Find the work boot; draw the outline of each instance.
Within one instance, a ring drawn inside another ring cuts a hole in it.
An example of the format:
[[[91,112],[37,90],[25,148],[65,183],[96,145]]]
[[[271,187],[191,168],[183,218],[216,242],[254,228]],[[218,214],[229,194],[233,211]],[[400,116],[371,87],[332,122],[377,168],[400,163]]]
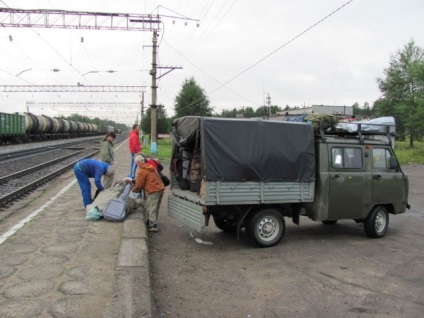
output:
[[[147,231],[152,232],[158,232],[158,226],[155,222],[154,224],[149,224],[147,227]]]

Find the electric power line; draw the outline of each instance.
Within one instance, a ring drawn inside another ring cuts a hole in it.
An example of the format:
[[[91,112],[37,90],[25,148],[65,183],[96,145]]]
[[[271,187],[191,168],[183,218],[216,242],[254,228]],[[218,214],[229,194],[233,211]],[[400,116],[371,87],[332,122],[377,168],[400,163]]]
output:
[[[199,67],[192,62],[187,58],[184,56],[179,52],[172,46],[164,40],[164,44],[165,43],[178,54],[182,57],[190,64],[200,71],[202,73],[220,85],[222,84],[216,79],[210,75],[208,74]],[[226,89],[236,95],[249,102],[254,104],[259,105],[257,102],[252,101],[236,92],[228,87],[225,86]]]
[[[268,58],[297,39],[321,23],[326,20],[337,12],[339,11],[349,4],[355,0],[350,0],[344,4],[333,11],[320,20],[309,27],[276,49],[247,68],[224,83],[223,84],[212,91],[209,93],[212,93],[231,82],[254,67]]]
[[[308,32],[312,29],[320,24],[339,11],[345,7],[349,4],[355,0],[350,0],[334,10],[318,21],[283,44],[279,47],[262,58],[253,64],[225,82],[207,94],[211,94],[223,87],[224,87],[231,82],[242,75],[274,54],[283,48],[287,46]],[[183,109],[188,108],[200,100],[197,100],[182,108]]]

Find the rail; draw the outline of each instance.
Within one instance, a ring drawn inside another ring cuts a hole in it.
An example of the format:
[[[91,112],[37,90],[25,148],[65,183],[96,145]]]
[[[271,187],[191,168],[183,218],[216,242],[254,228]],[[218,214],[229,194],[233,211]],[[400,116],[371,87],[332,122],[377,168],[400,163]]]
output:
[[[75,165],[79,160],[92,157],[98,154],[99,148],[92,147],[82,150],[79,149],[75,152],[35,166],[0,178],[0,211],[4,211],[18,199],[24,195],[67,171]],[[121,138],[116,142],[120,142],[126,140],[126,138]],[[43,169],[46,173],[43,175]],[[58,167],[54,168],[56,164]],[[76,157],[73,160],[72,157]]]

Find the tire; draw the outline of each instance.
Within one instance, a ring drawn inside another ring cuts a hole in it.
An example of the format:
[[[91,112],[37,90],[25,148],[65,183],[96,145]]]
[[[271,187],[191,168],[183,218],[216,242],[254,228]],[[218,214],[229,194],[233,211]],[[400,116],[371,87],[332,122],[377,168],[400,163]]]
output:
[[[248,222],[248,234],[250,238],[254,243],[260,247],[270,247],[275,245],[279,243],[283,237],[285,232],[285,223],[284,219],[281,214],[274,210],[270,209],[266,209],[252,215]]]
[[[366,219],[364,223],[364,229],[368,237],[373,238],[379,238],[383,237],[386,233],[388,228],[389,222],[389,216],[387,210],[384,206],[376,206],[370,213]]]
[[[223,218],[219,218],[213,217],[214,219],[215,225],[221,230],[228,233],[232,233],[236,232],[237,228],[237,222],[235,221],[231,221],[227,219]]]
[[[322,224],[328,225],[332,225],[336,224],[338,220],[325,220],[320,222],[324,223]]]

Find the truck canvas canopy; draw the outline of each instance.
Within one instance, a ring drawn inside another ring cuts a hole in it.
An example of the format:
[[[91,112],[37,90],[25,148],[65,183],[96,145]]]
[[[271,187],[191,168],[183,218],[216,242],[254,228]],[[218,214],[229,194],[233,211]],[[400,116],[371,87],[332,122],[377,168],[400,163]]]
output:
[[[195,147],[200,148],[202,165],[202,178],[207,181],[239,182],[244,181],[269,182],[309,182],[315,180],[315,148],[314,133],[312,125],[306,123],[286,122],[252,119],[230,119],[189,116],[176,119],[173,123],[173,131],[174,147],[194,149]]]

